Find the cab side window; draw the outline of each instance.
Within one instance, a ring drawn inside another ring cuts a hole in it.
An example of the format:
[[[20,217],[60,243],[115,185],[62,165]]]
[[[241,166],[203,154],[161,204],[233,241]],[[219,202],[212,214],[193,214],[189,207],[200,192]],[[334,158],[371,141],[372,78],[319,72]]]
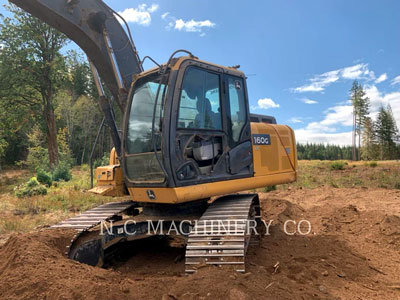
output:
[[[244,88],[244,83],[242,78],[237,77],[229,76],[228,81],[229,98],[227,107],[228,109],[228,126],[230,126],[232,131],[232,138],[235,143],[239,142],[241,133],[247,121],[246,116],[246,106]]]
[[[197,68],[189,67],[185,73],[185,77],[184,77],[180,102],[178,121],[178,128],[187,128],[202,129],[221,130],[222,128],[220,102],[220,84],[219,75],[206,71]]]

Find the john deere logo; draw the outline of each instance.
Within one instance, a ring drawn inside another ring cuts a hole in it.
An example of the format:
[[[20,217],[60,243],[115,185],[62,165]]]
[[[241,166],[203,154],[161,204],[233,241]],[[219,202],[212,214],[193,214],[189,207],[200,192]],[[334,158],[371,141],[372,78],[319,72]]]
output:
[[[151,200],[155,200],[156,198],[156,196],[153,190],[147,190],[147,194],[149,199]]]
[[[235,88],[239,90],[241,89],[241,82],[237,80],[235,82]]]

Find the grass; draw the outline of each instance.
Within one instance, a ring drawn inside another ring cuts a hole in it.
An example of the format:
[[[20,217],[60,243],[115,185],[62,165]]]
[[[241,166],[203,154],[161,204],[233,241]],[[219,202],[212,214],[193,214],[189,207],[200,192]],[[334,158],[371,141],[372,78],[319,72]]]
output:
[[[74,168],[72,172],[72,180],[68,182],[58,182],[48,189],[48,194],[43,196],[36,196],[19,199],[14,194],[14,188],[25,182],[33,175],[26,171],[3,171],[0,175],[0,234],[15,232],[27,232],[39,227],[54,224],[75,214],[113,200],[112,198],[99,196],[87,192],[90,188],[90,177],[89,173],[86,169]]]
[[[400,161],[363,162],[329,161],[300,161],[298,169],[298,179],[295,183],[278,186],[278,189],[299,188],[316,188],[322,186],[330,186],[336,188],[376,188],[399,189],[400,185]]]

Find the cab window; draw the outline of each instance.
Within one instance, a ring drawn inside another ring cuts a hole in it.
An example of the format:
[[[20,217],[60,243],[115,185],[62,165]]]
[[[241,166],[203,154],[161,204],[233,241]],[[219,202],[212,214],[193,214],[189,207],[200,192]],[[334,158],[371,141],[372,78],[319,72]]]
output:
[[[220,82],[219,75],[193,67],[189,67],[186,71],[182,87],[182,91],[180,101],[178,120],[178,128],[208,129],[215,130],[221,130],[222,128],[220,102]]]
[[[161,105],[163,96],[167,90],[167,86],[165,82],[161,82],[161,78],[157,75],[150,75],[141,79],[136,83],[130,110],[128,126],[127,128],[125,161],[127,173],[127,177],[132,181],[139,182],[163,182],[165,179],[165,175],[157,159],[155,151],[161,151],[161,132],[159,127],[162,110]],[[155,108],[154,133],[153,130],[153,114]]]
[[[232,76],[228,76],[228,81],[229,99],[227,104],[228,112],[228,124],[231,128],[232,135],[232,139],[235,143],[239,142],[242,130],[245,125],[247,120],[246,115],[246,107],[244,87],[244,83],[242,78]]]

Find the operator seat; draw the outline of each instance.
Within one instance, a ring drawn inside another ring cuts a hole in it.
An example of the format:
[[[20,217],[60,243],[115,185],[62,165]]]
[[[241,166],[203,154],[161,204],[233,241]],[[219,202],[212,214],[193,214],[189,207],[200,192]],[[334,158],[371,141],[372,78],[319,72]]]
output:
[[[197,100],[196,106],[198,113],[195,118],[195,126],[196,128],[207,129],[221,129],[221,114],[219,113],[215,113],[212,111],[211,104],[210,100],[208,98],[204,98],[204,100],[200,99]]]

